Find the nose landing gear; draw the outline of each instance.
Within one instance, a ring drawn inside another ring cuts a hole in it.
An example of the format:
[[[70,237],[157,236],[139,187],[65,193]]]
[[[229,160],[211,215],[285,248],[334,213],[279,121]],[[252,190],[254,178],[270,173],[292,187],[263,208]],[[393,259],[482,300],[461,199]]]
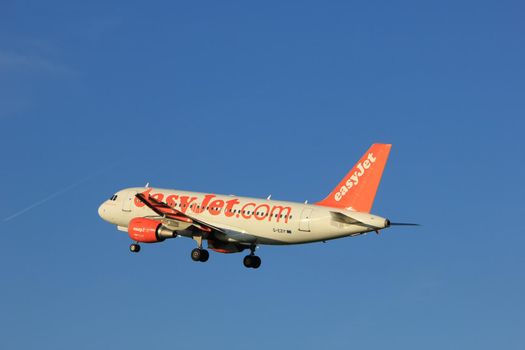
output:
[[[131,244],[129,248],[131,252],[136,253],[138,253],[139,252],[141,247],[140,246],[138,243],[135,243]]]

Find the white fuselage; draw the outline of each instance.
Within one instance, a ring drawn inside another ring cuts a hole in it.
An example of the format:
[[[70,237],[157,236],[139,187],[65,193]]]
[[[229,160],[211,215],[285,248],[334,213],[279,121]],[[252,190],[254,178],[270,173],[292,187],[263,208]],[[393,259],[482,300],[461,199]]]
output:
[[[132,219],[138,217],[158,217],[153,211],[135,198],[136,193],[145,193],[158,200],[163,202],[193,218],[198,219],[232,233],[231,235],[225,235],[224,239],[231,242],[246,243],[255,240],[255,244],[296,244],[328,240],[348,236],[358,235],[388,226],[388,220],[371,214],[315,205],[235,196],[231,196],[155,188],[127,188],[116,193],[116,199],[106,201],[99,207],[99,215],[105,220],[124,230]],[[349,215],[363,224],[351,224],[338,221],[333,219],[333,212]],[[243,239],[243,234],[250,238]]]

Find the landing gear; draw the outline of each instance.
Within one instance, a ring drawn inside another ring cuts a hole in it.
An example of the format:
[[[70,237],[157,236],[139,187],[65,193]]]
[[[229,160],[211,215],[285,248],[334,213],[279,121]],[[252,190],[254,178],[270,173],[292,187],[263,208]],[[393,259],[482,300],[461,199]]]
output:
[[[261,263],[261,261],[260,257],[253,255],[248,255],[244,257],[243,262],[244,266],[248,268],[252,268],[256,269],[260,267]]]
[[[191,253],[191,257],[193,261],[206,262],[209,258],[209,253],[207,250],[200,248],[194,248]]]
[[[140,246],[140,245],[136,243],[132,243],[134,244],[131,244],[129,248],[131,252],[136,253],[138,253],[139,252],[141,247]]]
[[[244,266],[248,268],[252,268],[256,269],[260,267],[261,263],[261,261],[260,257],[256,256],[255,253],[256,246],[251,246],[250,248],[251,254],[244,257],[243,262]]]
[[[191,253],[191,257],[193,261],[205,262],[208,261],[209,257],[209,252],[206,250],[202,248],[202,240],[203,240],[202,236],[193,236],[193,239],[197,242],[198,248],[193,249]]]

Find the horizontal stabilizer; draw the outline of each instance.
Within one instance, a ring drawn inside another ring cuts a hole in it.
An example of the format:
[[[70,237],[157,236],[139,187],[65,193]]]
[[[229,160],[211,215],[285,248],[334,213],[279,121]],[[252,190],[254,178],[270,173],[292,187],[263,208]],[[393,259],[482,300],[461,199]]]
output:
[[[333,211],[329,211],[334,221],[346,224],[355,225],[366,227],[372,230],[382,229],[390,225],[388,219],[385,219],[368,215],[364,213],[352,213],[352,215],[357,216],[363,216],[358,219],[342,213]]]

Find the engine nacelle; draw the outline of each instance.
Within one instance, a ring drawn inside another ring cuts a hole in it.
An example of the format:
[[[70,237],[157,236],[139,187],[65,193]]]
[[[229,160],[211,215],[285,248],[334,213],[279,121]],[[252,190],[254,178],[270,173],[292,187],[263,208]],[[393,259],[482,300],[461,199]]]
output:
[[[144,243],[151,243],[164,241],[167,238],[175,238],[176,234],[174,231],[170,230],[163,226],[161,222],[147,218],[143,218],[139,217],[131,220],[128,227],[128,234],[132,240]]]

